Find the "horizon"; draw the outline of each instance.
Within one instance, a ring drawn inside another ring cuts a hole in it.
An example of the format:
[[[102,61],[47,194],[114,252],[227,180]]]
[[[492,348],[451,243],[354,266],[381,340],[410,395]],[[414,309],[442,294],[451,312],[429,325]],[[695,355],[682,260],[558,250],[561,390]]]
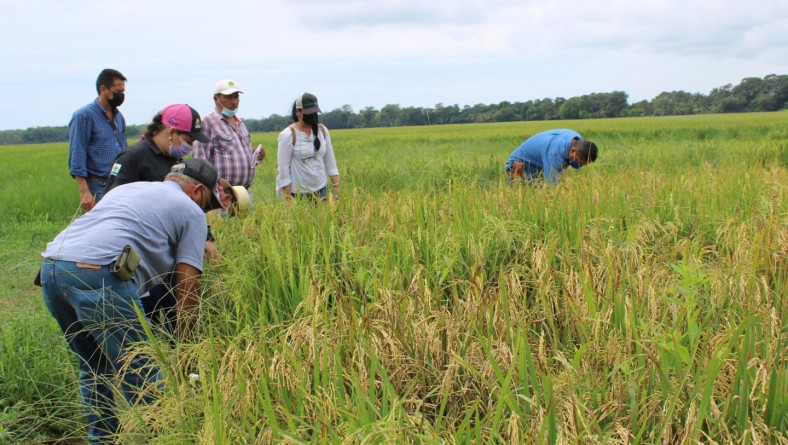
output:
[[[480,104],[485,105],[498,105],[503,102],[516,103],[523,103],[532,102],[549,99],[554,101],[558,99],[569,99],[594,94],[606,94],[622,90],[610,90],[612,91],[587,93],[577,96],[566,97],[562,96],[537,98],[522,100],[503,100],[499,102],[467,104],[451,103],[439,103],[444,106],[449,106],[458,105],[461,110],[467,107],[472,107]],[[710,88],[709,93],[691,92],[682,90],[664,91],[649,99],[643,99],[633,102],[626,91],[623,92],[628,95],[627,104],[630,106],[642,100],[651,102],[662,93],[682,92],[707,96],[716,88],[721,88],[729,85],[736,86],[736,84],[727,84]],[[9,131],[24,131],[39,128],[57,128],[68,127],[68,123],[61,125],[43,125],[21,128],[0,130],[0,132]],[[385,104],[380,107],[372,107],[378,112],[384,107],[390,105],[397,105],[403,108],[414,107],[412,108],[434,109],[437,104],[430,106],[406,105],[395,103],[390,104]],[[271,118],[275,116],[282,116],[287,117],[290,111],[280,114],[275,113],[259,117],[250,117],[238,116],[243,120],[263,120]],[[134,123],[126,122],[127,127],[136,126],[146,126],[150,121],[142,123]],[[351,106],[353,113],[357,114],[361,111],[370,106],[364,106],[358,109]],[[332,109],[325,109],[323,113],[334,111],[350,104],[344,104]],[[620,117],[640,117],[638,116],[617,116]],[[778,73],[770,73],[777,75],[786,75]],[[756,76],[749,76],[745,78],[758,77]]]

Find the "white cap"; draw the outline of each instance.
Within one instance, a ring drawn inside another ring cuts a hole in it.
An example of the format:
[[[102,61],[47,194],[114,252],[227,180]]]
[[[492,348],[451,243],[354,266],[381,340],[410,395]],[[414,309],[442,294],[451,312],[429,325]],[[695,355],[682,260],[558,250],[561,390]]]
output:
[[[214,90],[214,94],[230,95],[236,93],[243,93],[239,88],[238,84],[234,80],[225,79],[217,82]]]

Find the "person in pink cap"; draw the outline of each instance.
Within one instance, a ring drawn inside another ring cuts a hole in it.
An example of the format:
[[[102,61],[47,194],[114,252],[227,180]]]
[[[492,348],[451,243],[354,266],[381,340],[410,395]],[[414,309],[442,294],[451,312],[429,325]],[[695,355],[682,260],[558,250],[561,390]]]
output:
[[[173,104],[166,107],[155,115],[140,140],[118,154],[112,164],[107,182],[105,193],[120,185],[140,181],[162,181],[169,172],[172,166],[180,162],[182,158],[192,152],[192,144],[196,141],[207,142],[208,138],[203,131],[202,121],[198,112],[186,104]]]

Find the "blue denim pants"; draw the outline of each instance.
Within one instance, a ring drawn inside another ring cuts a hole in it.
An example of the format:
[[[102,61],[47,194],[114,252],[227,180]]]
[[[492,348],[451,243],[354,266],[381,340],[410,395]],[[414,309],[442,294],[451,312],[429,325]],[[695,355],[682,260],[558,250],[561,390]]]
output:
[[[301,199],[306,199],[311,202],[324,201],[326,200],[326,187],[324,187],[319,190],[314,192],[302,193],[291,192],[291,196]]]
[[[105,193],[106,187],[106,180],[98,179],[87,179],[87,185],[90,192],[95,198],[94,203],[98,203],[103,197]]]
[[[148,340],[134,306],[143,308],[133,281],[122,281],[110,271],[110,266],[94,266],[66,261],[45,259],[41,271],[41,283],[44,302],[64,333],[69,346],[79,359],[80,381],[80,390],[87,417],[89,444],[114,443],[118,420],[113,408],[113,397],[116,379],[119,375],[124,398],[131,404],[149,403],[155,400],[151,394],[143,391],[146,382],[154,384],[160,380],[159,369],[145,357],[137,357],[121,372],[121,367],[131,345]]]

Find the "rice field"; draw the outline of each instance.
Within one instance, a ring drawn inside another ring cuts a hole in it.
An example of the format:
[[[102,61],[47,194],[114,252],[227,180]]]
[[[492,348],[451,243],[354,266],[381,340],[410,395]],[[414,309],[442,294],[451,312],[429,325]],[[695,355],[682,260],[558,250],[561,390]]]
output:
[[[166,374],[158,405],[121,406],[124,444],[413,443],[635,444],[709,443],[788,444],[788,112],[727,115],[462,125],[334,131],[332,137],[341,172],[341,199],[321,205],[277,202],[274,191],[276,134],[253,134],[269,151],[253,186],[254,212],[212,224],[222,258],[206,270],[200,333],[195,343],[172,345],[163,333],[137,351],[155,358]],[[32,282],[44,244],[79,215],[76,188],[67,171],[65,143],[0,148],[3,222],[0,241],[0,443],[39,443],[54,438],[79,441],[84,436],[74,361]],[[572,128],[600,146],[599,160],[584,169],[568,171],[557,187],[509,187],[501,169],[510,152],[530,134],[555,127]],[[189,381],[189,372],[199,372],[199,382]]]

